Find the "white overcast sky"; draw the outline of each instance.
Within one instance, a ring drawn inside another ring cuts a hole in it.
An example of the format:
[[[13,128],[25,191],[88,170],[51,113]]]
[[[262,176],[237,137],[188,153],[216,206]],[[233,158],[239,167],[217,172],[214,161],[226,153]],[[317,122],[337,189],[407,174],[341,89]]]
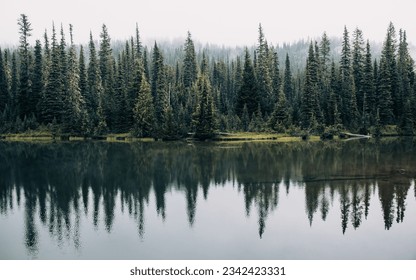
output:
[[[53,21],[59,30],[61,22],[66,30],[69,23],[74,25],[74,38],[76,43],[88,42],[90,29],[95,39],[98,39],[102,24],[106,24],[111,38],[123,40],[134,35],[136,22],[138,23],[141,36],[144,41],[152,39],[167,39],[184,38],[188,29],[192,34],[193,38],[204,43],[212,43],[229,46],[242,45],[252,45],[256,43],[258,23],[262,24],[267,40],[274,44],[318,37],[325,31],[331,36],[342,36],[343,28],[345,24],[350,32],[357,27],[363,30],[365,37],[371,40],[383,41],[388,24],[392,21],[397,30],[401,28],[406,30],[409,42],[415,43],[416,35],[416,1],[412,0],[379,1],[351,0],[340,1],[336,0],[256,0],[252,1],[240,0],[170,0],[65,0],[0,0],[2,2],[0,13],[0,44],[14,45],[18,44],[18,31],[17,20],[21,13],[25,13],[32,24],[33,32],[33,39],[40,39],[46,28],[50,32]]]

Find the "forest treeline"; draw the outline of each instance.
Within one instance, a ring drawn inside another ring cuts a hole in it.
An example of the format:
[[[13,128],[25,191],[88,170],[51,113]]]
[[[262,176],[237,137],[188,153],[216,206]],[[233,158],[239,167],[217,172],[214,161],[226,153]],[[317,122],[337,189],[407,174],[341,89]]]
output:
[[[345,26],[342,38],[341,54],[337,60],[332,54],[331,42],[325,32],[319,40],[310,41],[305,67],[292,69],[289,52],[284,59],[278,57],[278,48],[268,43],[261,25],[258,29],[258,40],[255,48],[247,48],[234,58],[218,55],[206,48],[197,53],[190,32],[180,50],[163,50],[156,42],[150,49],[142,44],[138,27],[134,36],[127,40],[122,48],[114,49],[107,27],[103,25],[97,42],[91,33],[88,46],[76,45],[73,39],[73,27],[69,25],[69,41],[61,25],[59,36],[53,24],[50,36],[46,30],[42,40],[37,40],[34,46],[29,44],[32,28],[28,17],[22,14],[18,20],[19,48],[0,49],[0,133],[16,133],[31,130],[46,130],[59,135],[100,135],[110,133],[130,133],[138,137],[151,137],[161,139],[178,139],[192,135],[200,139],[212,138],[219,132],[241,131],[321,134],[325,132],[336,133],[342,130],[379,135],[385,126],[395,127],[400,135],[413,135],[416,121],[416,91],[414,61],[409,53],[406,32],[401,29],[397,32],[393,24],[389,24],[380,57],[374,58],[369,41],[364,39],[363,32],[357,27],[351,34]]]

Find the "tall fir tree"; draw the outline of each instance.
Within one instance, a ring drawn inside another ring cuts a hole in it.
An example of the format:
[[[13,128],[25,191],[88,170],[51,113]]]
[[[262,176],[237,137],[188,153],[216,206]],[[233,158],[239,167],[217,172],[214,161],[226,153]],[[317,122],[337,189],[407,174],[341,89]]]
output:
[[[363,36],[363,32],[358,28],[356,28],[353,33],[353,39],[352,62],[352,68],[355,87],[355,91],[357,96],[357,105],[361,113],[362,111],[364,99],[363,82],[363,75],[364,69],[363,71],[365,60],[364,50],[365,48],[365,44]]]
[[[187,37],[185,43],[184,50],[185,54],[183,62],[183,82],[186,89],[190,88],[197,78],[197,72],[198,74],[196,58],[195,49],[193,41],[191,37],[191,33],[188,31]]]
[[[318,92],[317,83],[317,68],[316,57],[314,53],[314,47],[311,41],[309,48],[308,57],[306,67],[306,75],[304,89],[302,97],[301,106],[301,127],[304,129],[312,130],[316,128],[317,122],[317,113],[316,109],[318,105],[317,102],[317,90]]]
[[[235,113],[241,118],[243,114],[244,107],[246,107],[248,112],[249,116],[253,114],[258,108],[259,100],[258,92],[254,70],[248,49],[245,49],[245,56],[244,67],[242,75],[242,84],[237,94]]]
[[[165,134],[164,128],[167,122],[167,113],[170,106],[169,94],[167,89],[167,85],[165,68],[164,59],[162,54],[158,47],[156,41],[153,48],[152,71],[152,94],[155,106],[156,128],[155,135],[159,138],[164,138]]]
[[[9,102],[10,96],[9,94],[9,90],[7,78],[7,72],[6,68],[7,66],[3,59],[3,53],[0,47],[0,114],[3,114],[4,111]]]
[[[288,106],[285,94],[284,93],[282,89],[279,94],[278,100],[275,106],[275,108],[270,118],[269,122],[269,126],[274,130],[280,133],[284,132],[285,130],[288,126],[290,119],[289,120],[290,115],[290,111],[288,110]]]
[[[289,104],[293,104],[293,81],[289,55],[287,52],[285,62],[284,78],[283,81],[283,91],[285,95],[285,97]]]
[[[81,82],[80,69],[80,65],[77,57],[76,50],[73,40],[73,28],[70,24],[70,45],[67,64],[67,72],[66,76],[67,82],[67,94],[64,98],[64,106],[65,112],[63,118],[63,128],[65,132],[81,134],[87,127],[87,112],[86,112],[84,96],[82,94],[80,85],[85,83],[85,81]],[[85,69],[83,69],[83,75],[85,75]],[[82,67],[86,67],[83,64]],[[85,76],[82,78],[85,79]]]
[[[153,100],[149,83],[147,81],[144,73],[142,73],[142,77],[141,82],[140,89],[134,109],[134,131],[137,136],[142,137],[149,137],[153,136],[155,125],[155,113]]]
[[[399,42],[397,58],[398,86],[399,106],[403,108],[408,105],[409,111],[411,111],[413,94],[414,72],[414,61],[410,56],[408,47],[406,31],[400,30],[399,35]],[[397,117],[400,123],[406,123],[406,118],[410,118],[409,117],[406,113],[401,110]]]
[[[12,58],[11,62],[12,66],[11,71],[11,77],[10,96],[10,100],[9,104],[10,104],[9,108],[11,112],[11,117],[15,122],[17,115],[18,117],[18,102],[19,82],[19,74],[17,56],[15,50],[12,54]]]
[[[199,99],[199,104],[197,112],[197,118],[195,134],[195,138],[202,140],[209,139],[214,137],[215,123],[215,112],[213,99],[212,94],[211,86],[208,77],[206,73],[202,73],[197,80],[196,86],[198,91]]]
[[[272,100],[273,90],[271,71],[269,61],[269,48],[266,40],[264,34],[262,27],[260,23],[258,30],[258,44],[256,53],[258,54],[257,60],[257,64],[255,68],[256,69],[258,89],[259,100],[261,108],[263,114],[269,115],[273,109],[273,105],[271,101]]]
[[[57,41],[55,29],[53,24],[52,33],[51,60],[51,64],[49,70],[47,83],[39,106],[40,110],[41,121],[45,124],[60,123],[62,114],[63,101],[63,97],[62,95],[63,91],[62,76],[61,59],[61,55],[60,48]]]
[[[108,32],[107,26],[104,23],[102,26],[102,30],[100,34],[100,48],[98,53],[100,73],[102,84],[103,89],[102,104],[106,122],[107,125],[110,130],[113,130],[114,126],[115,118],[114,91],[115,87],[114,64],[114,60],[111,45],[111,39]],[[132,99],[132,104],[134,101]]]
[[[90,122],[88,126],[88,130],[90,133],[101,134],[107,130],[107,125],[105,121],[104,111],[102,97],[103,99],[103,90],[98,60],[94,41],[91,33],[90,32],[89,53],[89,61],[87,73],[88,81],[88,88],[87,92],[85,96],[86,105],[88,116]]]
[[[277,51],[272,49],[271,56],[272,56],[270,60],[271,60],[272,84],[272,89],[273,89],[270,101],[272,104],[276,104],[279,98],[279,96],[281,89],[281,81],[280,72],[279,68],[280,68],[279,62],[278,55]]]
[[[402,108],[400,108],[401,100],[398,90],[398,80],[396,60],[396,36],[395,29],[392,23],[390,23],[388,28],[381,55],[378,72],[377,87],[376,93],[378,93],[376,97],[378,106],[381,125],[394,124],[396,117],[398,117]]]
[[[340,67],[340,75],[341,81],[340,85],[341,95],[341,108],[340,108],[343,125],[350,129],[355,130],[359,127],[359,115],[356,98],[356,94],[353,73],[352,68],[351,49],[348,30],[345,26],[343,35],[341,56]]]
[[[374,72],[372,62],[372,58],[370,45],[368,40],[366,46],[365,61],[363,71],[362,94],[363,92],[363,102],[361,110],[362,110],[362,116],[363,128],[370,124],[370,126],[375,124],[375,120],[376,110],[377,109],[375,96],[374,85]]]
[[[328,102],[331,93],[330,84],[331,69],[330,52],[331,50],[330,41],[325,31],[322,36],[321,40],[319,44],[320,64],[320,89],[321,93],[320,104],[323,114],[325,124],[329,124],[329,113],[330,111],[328,107]]]
[[[43,93],[44,87],[44,80],[43,71],[44,67],[43,62],[44,64],[44,59],[42,53],[42,47],[40,41],[36,40],[34,51],[34,62],[32,82],[32,93],[30,103],[33,107],[32,106],[32,111],[35,116],[38,120],[40,116],[38,108]]]
[[[47,31],[45,30],[43,38],[44,38],[43,57],[43,67],[42,71],[43,73],[43,81],[44,85],[43,87],[45,88],[48,81],[50,69],[51,67],[51,53],[48,35],[47,36]]]
[[[21,14],[18,21],[20,37],[19,40],[19,57],[20,67],[18,100],[19,114],[20,118],[28,117],[32,114],[34,109],[36,105],[30,103],[32,98],[31,99],[32,91],[32,79],[31,74],[32,55],[30,49],[29,39],[31,35],[32,28],[27,16],[25,14]]]

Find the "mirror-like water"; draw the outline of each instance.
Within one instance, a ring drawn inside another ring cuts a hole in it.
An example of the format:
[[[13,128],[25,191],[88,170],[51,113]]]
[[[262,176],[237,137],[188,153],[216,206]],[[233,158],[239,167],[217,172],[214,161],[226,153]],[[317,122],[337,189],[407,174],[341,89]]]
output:
[[[299,143],[196,144],[176,143],[107,143],[95,142],[63,143],[16,143],[0,142],[0,259],[416,259],[416,190],[414,180],[416,173],[416,143],[411,139],[382,141],[378,143],[366,141]]]

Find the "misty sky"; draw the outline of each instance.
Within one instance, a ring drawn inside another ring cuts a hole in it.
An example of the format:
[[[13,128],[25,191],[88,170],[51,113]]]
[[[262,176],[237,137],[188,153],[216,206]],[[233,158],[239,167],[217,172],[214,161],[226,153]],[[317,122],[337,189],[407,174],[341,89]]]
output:
[[[68,24],[74,24],[74,39],[76,43],[87,43],[91,29],[94,39],[98,39],[102,24],[106,24],[112,39],[126,39],[134,34],[137,21],[142,40],[185,38],[187,30],[191,32],[194,39],[202,42],[229,46],[242,45],[252,45],[256,43],[258,24],[262,23],[267,40],[273,44],[320,37],[325,30],[329,36],[342,36],[344,24],[351,33],[357,26],[363,30],[366,39],[383,41],[389,21],[393,22],[397,30],[401,28],[407,31],[408,41],[415,43],[416,33],[415,9],[416,5],[413,0],[377,1],[355,0],[315,0],[311,1],[303,0],[258,0],[252,1],[238,0],[118,0],[114,1],[102,0],[7,0],[7,5],[3,4],[0,13],[0,44],[14,45],[18,44],[18,31],[17,20],[21,13],[25,13],[32,24],[33,32],[33,41],[42,37],[45,29],[50,33],[52,22],[57,26],[58,32],[62,22],[68,36]]]

